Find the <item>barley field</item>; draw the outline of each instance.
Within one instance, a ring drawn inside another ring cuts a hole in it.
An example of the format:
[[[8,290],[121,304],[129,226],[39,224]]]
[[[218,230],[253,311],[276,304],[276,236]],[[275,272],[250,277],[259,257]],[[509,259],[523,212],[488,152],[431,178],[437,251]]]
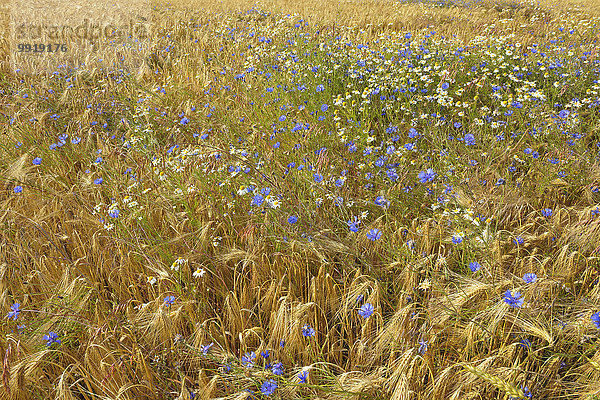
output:
[[[63,8],[42,8],[42,2],[17,0],[0,5],[0,356],[2,360],[0,399],[329,399],[333,400],[486,399],[600,399],[600,2],[568,0],[298,0],[148,1],[126,2],[129,21],[97,28],[93,19],[110,16],[109,2],[61,3]]]

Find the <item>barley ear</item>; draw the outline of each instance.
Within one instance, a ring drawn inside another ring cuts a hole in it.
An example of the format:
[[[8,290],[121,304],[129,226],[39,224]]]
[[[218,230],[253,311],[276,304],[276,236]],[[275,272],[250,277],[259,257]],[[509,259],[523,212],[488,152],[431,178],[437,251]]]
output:
[[[466,370],[483,379],[489,382],[493,385],[499,389],[503,391],[513,398],[518,399],[526,399],[525,395],[523,391],[515,386],[498,377],[485,372],[475,367],[468,365],[463,366]]]

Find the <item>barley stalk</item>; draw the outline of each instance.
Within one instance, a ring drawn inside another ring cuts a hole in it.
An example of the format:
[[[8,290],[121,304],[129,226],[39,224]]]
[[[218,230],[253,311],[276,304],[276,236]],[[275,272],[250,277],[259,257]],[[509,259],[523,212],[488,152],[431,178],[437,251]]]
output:
[[[510,396],[517,399],[524,399],[525,395],[522,389],[518,388],[512,384],[507,382],[499,377],[487,373],[482,370],[470,365],[465,365],[464,368],[468,371],[481,378],[489,382],[496,387],[506,393]]]

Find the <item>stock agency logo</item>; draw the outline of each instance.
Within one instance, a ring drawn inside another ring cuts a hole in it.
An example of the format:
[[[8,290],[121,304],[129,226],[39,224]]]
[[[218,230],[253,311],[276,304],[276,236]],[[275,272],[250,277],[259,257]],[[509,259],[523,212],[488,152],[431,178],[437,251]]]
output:
[[[31,40],[72,41],[82,40],[95,41],[103,39],[109,40],[123,40],[127,39],[138,40],[142,40],[151,38],[152,26],[147,20],[136,21],[129,19],[126,23],[110,22],[98,22],[86,18],[78,25],[53,25],[31,24],[22,23],[17,25],[15,31],[15,37],[16,41]]]

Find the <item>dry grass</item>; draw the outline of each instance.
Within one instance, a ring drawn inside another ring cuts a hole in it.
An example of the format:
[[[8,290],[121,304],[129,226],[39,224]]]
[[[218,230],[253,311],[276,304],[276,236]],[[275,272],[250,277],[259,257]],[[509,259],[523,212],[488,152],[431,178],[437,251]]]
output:
[[[467,92],[461,100],[492,107],[520,95],[514,86],[510,96],[494,100],[492,94],[476,91],[465,66],[450,56],[462,45],[470,48],[465,64],[477,66],[488,49],[513,49],[507,43],[547,45],[558,38],[557,27],[578,28],[563,44],[579,53],[589,50],[591,63],[568,67],[585,73],[554,90],[550,84],[542,89],[564,103],[589,98],[596,59],[600,10],[596,1],[485,2],[437,6],[424,2],[360,1],[206,1],[175,0],[152,11],[153,36],[144,63],[130,73],[104,69],[89,56],[87,66],[59,75],[14,73],[10,64],[10,10],[3,5],[0,65],[0,304],[7,314],[19,302],[19,318],[3,318],[0,348],[3,364],[0,399],[198,399],[242,399],[259,393],[266,379],[276,379],[278,387],[270,397],[285,399],[502,399],[525,396],[526,386],[536,398],[600,399],[600,332],[589,318],[600,309],[598,193],[593,189],[600,177],[594,148],[598,109],[568,109],[582,121],[563,129],[587,134],[576,146],[569,148],[551,123],[547,134],[498,145],[492,128],[473,125],[471,113],[460,120],[477,134],[478,146],[468,147],[445,139],[456,130],[450,126],[418,125],[427,145],[420,153],[403,152],[396,183],[363,189],[376,158],[360,167],[345,167],[349,157],[359,164],[372,128],[380,141],[393,121],[404,138],[423,113],[444,112],[456,119],[458,110],[408,102],[384,118],[376,100],[366,104],[360,92],[336,103],[336,97],[352,90],[343,74],[311,78],[307,64],[315,62],[324,70],[349,67],[390,45],[402,50],[406,32],[423,41],[431,30],[448,39],[431,44],[451,61],[439,61]],[[528,146],[560,160],[570,174],[558,178],[551,164],[511,161]],[[237,192],[251,184],[282,195],[280,208],[251,206],[252,196]],[[291,54],[307,57],[294,83],[268,63]],[[515,130],[553,120],[550,99],[523,115]],[[282,113],[311,126],[302,136],[291,129],[277,132],[281,151],[269,137]],[[264,90],[307,82],[311,94],[322,81],[328,88],[318,98],[282,89],[276,101]],[[329,169],[346,178],[344,185],[316,185],[312,172],[329,177]],[[309,175],[299,177],[285,172],[289,161],[315,166]],[[434,184],[420,184],[416,174],[432,165],[439,175]],[[505,291],[522,293],[525,303],[513,309],[502,300]],[[456,197],[437,209],[436,201],[447,183]],[[365,210],[357,233],[349,231],[346,221]],[[344,50],[345,42],[367,43],[374,51]],[[404,77],[394,70],[380,79],[419,79],[407,68]],[[350,156],[343,129],[362,147]],[[337,207],[333,202],[340,193],[356,206]],[[393,203],[387,209],[372,203],[380,194]],[[248,71],[249,66],[272,73],[273,81]],[[263,366],[268,362],[284,365],[282,376]],[[327,120],[317,120],[322,102],[330,106]],[[357,311],[368,302],[374,313],[365,319]],[[244,354],[256,353],[254,368],[245,367]],[[42,336],[54,331],[61,343],[46,343]],[[271,37],[276,54],[261,44],[260,37]],[[376,228],[385,234],[373,242],[366,233]],[[330,46],[332,53],[316,56],[320,43]],[[423,191],[407,195],[402,189],[410,183]],[[536,272],[537,282],[524,283],[523,274]],[[248,167],[248,172],[230,172],[225,165]],[[118,61],[109,45],[105,64]],[[316,330],[312,338],[302,335],[306,324]],[[473,260],[482,264],[478,273],[468,269]],[[300,25],[309,36],[297,36],[294,24]],[[544,207],[554,210],[548,218],[539,213]],[[508,79],[501,73],[481,80]],[[306,97],[306,112],[295,111]],[[459,230],[465,242],[452,243]],[[478,168],[467,167],[471,159],[479,160]],[[516,165],[514,180],[505,171]],[[287,223],[290,215],[298,215],[298,223]],[[502,176],[510,183],[493,185]],[[261,167],[251,156],[260,153]],[[245,70],[246,81],[235,78]],[[488,222],[473,218],[479,212]]]

